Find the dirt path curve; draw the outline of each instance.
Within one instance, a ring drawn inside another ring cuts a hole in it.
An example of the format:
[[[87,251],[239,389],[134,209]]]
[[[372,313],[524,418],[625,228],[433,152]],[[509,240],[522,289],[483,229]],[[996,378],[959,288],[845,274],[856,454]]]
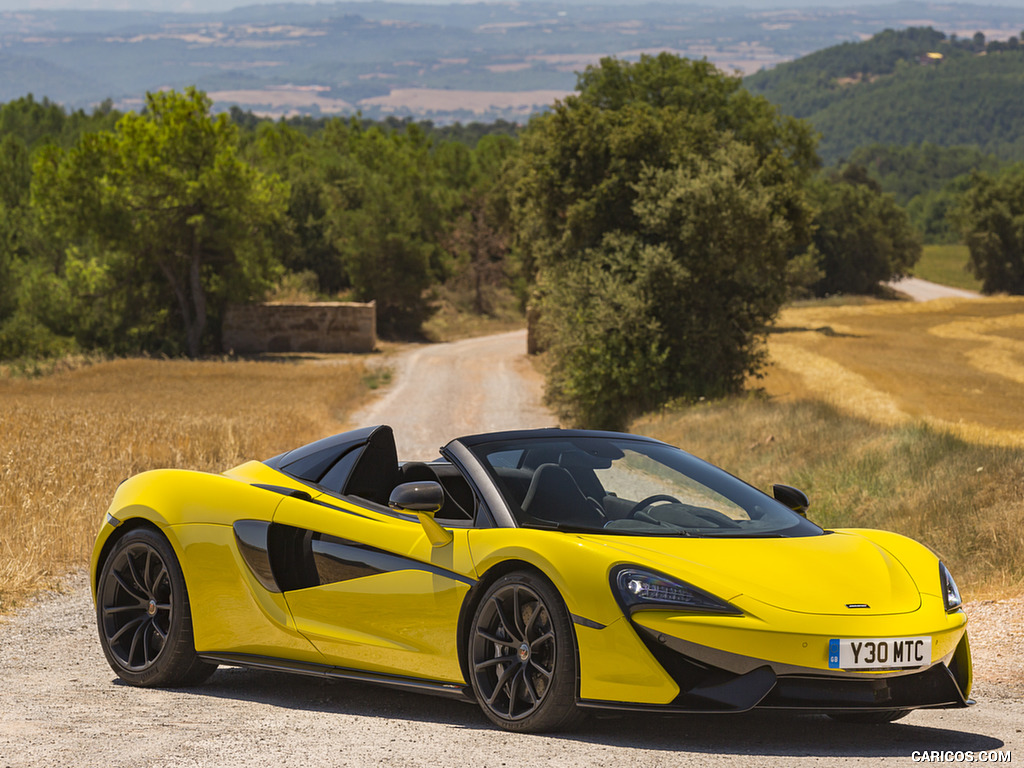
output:
[[[474,705],[362,685],[224,667],[200,688],[173,690],[136,689],[119,683],[100,653],[85,573],[78,573],[62,595],[46,595],[0,625],[0,768],[258,767],[369,766],[486,768],[668,766],[912,765],[912,753],[921,751],[986,752],[1024,749],[1024,707],[1016,686],[979,685],[977,706],[968,710],[917,712],[889,727],[839,725],[820,716],[765,713],[663,719],[640,715],[611,720],[592,720],[576,733],[559,736],[522,736],[494,730]],[[416,350],[400,361],[392,388],[358,417],[362,423],[392,423],[405,453],[429,456],[450,434],[511,426],[540,426],[552,423],[539,404],[539,381],[521,357],[522,344],[513,333],[498,337]],[[1021,642],[1019,623],[987,640],[990,656]],[[999,604],[985,604],[978,613],[999,611]],[[1015,681],[1019,667],[1006,670]]]
[[[975,299],[983,297],[979,292],[955,288],[912,277],[907,277],[888,283],[891,287],[909,296],[915,301],[919,302],[942,298],[958,298]]]
[[[393,382],[385,394],[351,418],[352,427],[388,423],[394,429],[399,456],[401,460],[429,460],[437,457],[439,447],[458,436],[499,430],[557,426],[557,418],[541,403],[543,381],[526,357],[526,331],[516,331],[444,344],[423,345],[403,354],[394,365]]]

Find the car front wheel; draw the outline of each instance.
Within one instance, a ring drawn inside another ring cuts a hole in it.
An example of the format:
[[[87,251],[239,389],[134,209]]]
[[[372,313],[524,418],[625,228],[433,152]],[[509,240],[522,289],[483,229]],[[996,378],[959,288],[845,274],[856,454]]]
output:
[[[487,591],[477,607],[470,631],[468,656],[472,688],[483,711],[497,725],[509,731],[536,732],[564,730],[579,722],[583,716],[575,704],[577,661],[573,629],[565,605],[552,585],[540,576],[529,572],[515,572],[498,579]]]
[[[217,667],[200,660],[195,653],[190,608],[184,578],[173,549],[162,535],[150,528],[136,528],[122,536],[116,543],[104,563],[97,584],[97,621],[102,648],[109,664],[119,677],[133,685],[151,687],[195,685],[208,678]]]

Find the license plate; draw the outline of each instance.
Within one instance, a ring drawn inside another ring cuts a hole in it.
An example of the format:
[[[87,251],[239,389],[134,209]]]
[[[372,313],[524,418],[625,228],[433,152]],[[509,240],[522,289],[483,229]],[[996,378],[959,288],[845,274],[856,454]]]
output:
[[[931,660],[931,637],[910,637],[903,638],[831,639],[829,643],[829,669],[867,669],[917,667],[929,664]]]

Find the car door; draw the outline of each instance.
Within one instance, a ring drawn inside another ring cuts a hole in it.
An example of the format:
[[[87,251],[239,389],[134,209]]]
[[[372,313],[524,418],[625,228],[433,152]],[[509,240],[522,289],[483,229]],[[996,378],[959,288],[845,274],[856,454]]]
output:
[[[329,664],[379,673],[403,675],[445,682],[461,682],[463,678],[458,662],[457,629],[462,602],[476,578],[469,552],[467,528],[452,528],[452,540],[441,546],[434,546],[416,516],[390,512],[323,496],[319,502],[285,497],[275,513],[270,549],[276,572],[289,574],[280,584],[297,629],[311,641]]]

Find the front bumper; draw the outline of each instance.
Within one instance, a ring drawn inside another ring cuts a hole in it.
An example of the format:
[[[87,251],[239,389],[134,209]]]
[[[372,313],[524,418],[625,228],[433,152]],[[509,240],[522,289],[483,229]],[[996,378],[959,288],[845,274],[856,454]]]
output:
[[[827,713],[926,708],[952,708],[968,706],[971,683],[971,660],[969,642],[962,625],[950,635],[949,629],[935,647],[948,649],[923,668],[857,672],[839,671],[779,662],[687,641],[636,621],[629,621],[630,627],[649,657],[675,685],[677,692],[658,701],[611,701],[581,696],[579,706],[600,709],[622,709],[663,712],[741,712],[756,708],[799,710]]]

